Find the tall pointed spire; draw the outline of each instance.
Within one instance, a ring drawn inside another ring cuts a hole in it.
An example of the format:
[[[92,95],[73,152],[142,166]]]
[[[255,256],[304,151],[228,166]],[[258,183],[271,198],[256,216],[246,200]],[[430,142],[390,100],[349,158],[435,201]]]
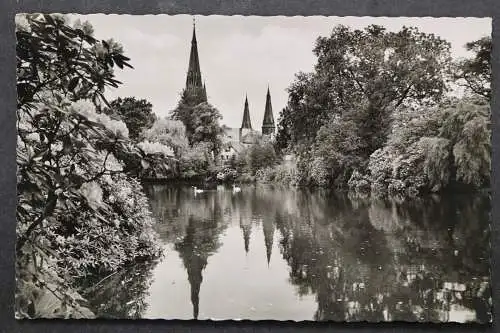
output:
[[[241,129],[252,129],[249,110],[248,100],[247,95],[245,98],[244,111]]]
[[[274,134],[275,128],[274,118],[273,115],[271,99],[270,90],[268,85],[266,100],[265,110],[262,128],[262,133],[263,135],[267,135]]]
[[[191,43],[191,47],[188,70],[186,80],[186,91],[190,96],[200,100],[198,102],[207,102],[206,93],[206,89],[202,81],[201,71],[200,67],[196,34],[196,24],[193,16],[193,31]]]

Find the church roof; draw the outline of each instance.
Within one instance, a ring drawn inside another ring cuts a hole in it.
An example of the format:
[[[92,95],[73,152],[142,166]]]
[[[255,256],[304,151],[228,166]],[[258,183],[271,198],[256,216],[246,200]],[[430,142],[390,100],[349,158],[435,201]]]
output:
[[[248,144],[253,144],[258,142],[261,137],[261,133],[257,131],[252,130],[247,133],[242,135],[240,139],[241,143]]]

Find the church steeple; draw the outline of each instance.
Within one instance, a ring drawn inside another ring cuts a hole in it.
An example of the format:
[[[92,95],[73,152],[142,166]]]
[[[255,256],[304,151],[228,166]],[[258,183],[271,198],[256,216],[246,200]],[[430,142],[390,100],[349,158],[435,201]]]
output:
[[[199,59],[197,42],[196,33],[196,27],[195,22],[193,17],[193,32],[192,36],[191,47],[188,70],[186,80],[186,91],[190,97],[196,98],[200,100],[197,102],[205,102],[207,101],[205,85],[202,83],[202,79],[200,66]]]
[[[246,95],[245,100],[243,118],[241,128],[242,129],[252,129],[249,110],[248,99]]]
[[[266,101],[265,110],[262,128],[262,133],[263,135],[267,135],[274,134],[275,128],[274,118],[273,116],[271,98],[270,92],[269,87],[269,85],[267,90]]]

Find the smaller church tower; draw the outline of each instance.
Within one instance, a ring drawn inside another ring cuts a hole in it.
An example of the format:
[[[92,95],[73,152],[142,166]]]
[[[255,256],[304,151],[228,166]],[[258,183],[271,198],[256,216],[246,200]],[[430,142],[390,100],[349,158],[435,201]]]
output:
[[[275,130],[275,126],[273,114],[272,110],[271,97],[270,93],[269,86],[268,87],[266,98],[266,101],[264,117],[262,127],[262,134],[266,136],[270,136],[273,137],[274,135]]]
[[[250,117],[248,101],[247,95],[245,98],[244,109],[242,124],[241,129],[248,129],[252,130],[251,122]]]
[[[247,96],[245,97],[244,110],[242,124],[240,130],[240,140],[244,136],[252,132],[252,128],[250,116],[248,100]]]

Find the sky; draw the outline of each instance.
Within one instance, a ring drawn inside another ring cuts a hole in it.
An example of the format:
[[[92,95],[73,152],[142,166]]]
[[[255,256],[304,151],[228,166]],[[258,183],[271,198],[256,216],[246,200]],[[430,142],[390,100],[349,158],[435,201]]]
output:
[[[266,92],[269,84],[275,120],[288,100],[286,89],[294,79],[295,74],[301,71],[310,72],[317,61],[312,51],[317,36],[329,36],[335,24],[343,24],[357,30],[371,24],[379,24],[391,31],[398,31],[403,26],[416,26],[420,31],[438,35],[451,43],[453,58],[470,56],[462,46],[467,42],[491,35],[491,18],[438,18],[330,17],[319,16],[301,17],[215,16],[196,16],[196,31],[202,76],[206,83],[208,101],[220,111],[223,117],[222,123],[232,127],[241,127],[245,95],[248,95],[252,127],[260,130],[264,113]],[[193,17],[188,15],[116,15],[92,14],[75,16],[91,23],[95,31],[95,37],[102,39],[112,38],[123,45],[125,55],[129,57],[134,69],[116,70],[116,77],[124,83],[118,88],[106,91],[109,99],[132,96],[150,101],[153,105],[153,111],[160,117],[167,116],[176,106],[181,92],[185,85],[193,27]]]

